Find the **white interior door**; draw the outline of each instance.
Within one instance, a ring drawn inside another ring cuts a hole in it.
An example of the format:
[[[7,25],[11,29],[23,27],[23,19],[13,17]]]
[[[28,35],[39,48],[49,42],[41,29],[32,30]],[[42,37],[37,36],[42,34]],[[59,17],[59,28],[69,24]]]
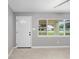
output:
[[[16,16],[16,47],[31,47],[32,43],[32,17],[30,16]]]

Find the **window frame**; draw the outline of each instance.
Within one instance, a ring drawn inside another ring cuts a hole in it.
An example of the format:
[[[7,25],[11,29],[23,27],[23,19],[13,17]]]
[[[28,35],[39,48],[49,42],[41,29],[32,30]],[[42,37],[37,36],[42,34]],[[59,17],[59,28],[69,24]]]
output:
[[[49,34],[45,35],[39,35],[39,21],[42,20],[46,20],[46,25],[48,25],[48,20],[50,20],[48,19],[42,18],[44,19],[39,19],[37,22],[38,25],[37,30],[37,36],[40,37],[70,37],[70,35],[65,35],[65,31],[66,33],[65,28],[65,21],[68,20],[70,19],[63,19],[64,21],[64,35],[47,35]],[[50,19],[51,20],[62,20],[60,19]],[[59,27],[59,22],[58,25]],[[47,30],[46,32],[48,32]],[[59,28],[58,29],[59,31]]]

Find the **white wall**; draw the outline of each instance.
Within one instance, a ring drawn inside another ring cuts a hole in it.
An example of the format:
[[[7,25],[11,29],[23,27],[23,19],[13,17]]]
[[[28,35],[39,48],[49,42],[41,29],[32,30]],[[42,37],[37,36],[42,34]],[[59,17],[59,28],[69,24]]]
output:
[[[32,16],[32,27],[36,29],[36,30],[31,31],[33,32],[32,41],[32,45],[35,46],[69,46],[70,44],[70,37],[38,37],[37,33],[38,27],[38,20],[41,18],[47,18],[45,19],[52,18],[63,19],[67,18],[65,19],[70,19],[70,14],[68,13],[31,13],[27,12],[29,13],[25,12],[27,13],[23,12],[16,12],[15,15],[18,16]]]
[[[9,6],[8,9],[8,54],[12,48],[12,47],[16,46],[16,37],[15,30],[16,32],[15,27],[16,29],[15,25],[16,25],[15,21],[15,17],[13,12]]]

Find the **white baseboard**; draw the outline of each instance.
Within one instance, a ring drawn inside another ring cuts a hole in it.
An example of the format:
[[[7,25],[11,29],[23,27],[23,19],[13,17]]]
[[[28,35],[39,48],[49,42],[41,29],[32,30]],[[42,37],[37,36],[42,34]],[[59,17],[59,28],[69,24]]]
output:
[[[8,59],[10,57],[15,48],[14,46],[9,53],[8,55]]]
[[[32,48],[69,48],[71,46],[32,46]]]

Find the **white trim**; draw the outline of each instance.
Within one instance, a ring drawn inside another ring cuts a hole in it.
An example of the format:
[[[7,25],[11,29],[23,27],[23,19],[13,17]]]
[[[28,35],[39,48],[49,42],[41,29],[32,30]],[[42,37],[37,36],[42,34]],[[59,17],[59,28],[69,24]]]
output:
[[[8,59],[10,57],[15,48],[14,46],[9,53],[8,55]]]
[[[32,48],[70,48],[70,46],[32,46]]]
[[[38,37],[70,37],[70,35],[62,36],[64,35],[57,35],[49,36],[45,35],[47,36],[43,35],[38,35]]]

